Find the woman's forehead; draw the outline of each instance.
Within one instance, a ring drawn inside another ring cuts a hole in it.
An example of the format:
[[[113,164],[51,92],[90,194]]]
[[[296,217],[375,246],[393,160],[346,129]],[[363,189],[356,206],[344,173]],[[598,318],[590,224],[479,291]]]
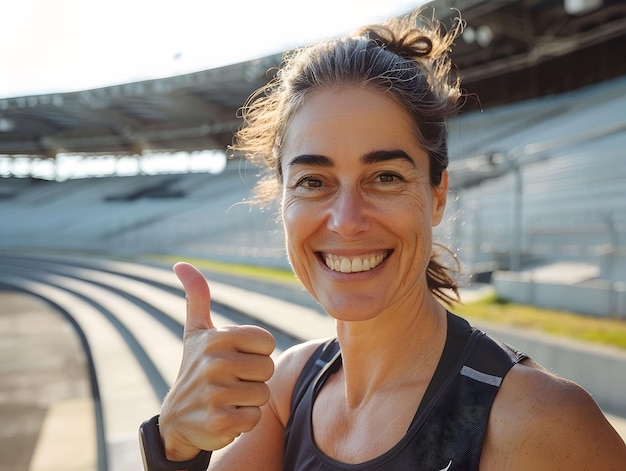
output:
[[[354,132],[358,133],[375,128],[380,128],[381,132],[389,130],[383,129],[390,123],[404,131],[412,132],[413,124],[409,114],[396,100],[383,93],[355,87],[351,88],[335,89],[320,91],[310,96],[294,114],[286,128],[286,140],[306,132],[311,134],[317,132],[337,134],[341,132]]]
[[[390,112],[408,115],[407,111],[402,107],[400,103],[389,94],[369,87],[352,85],[347,85],[339,87],[331,87],[318,89],[309,94],[297,111],[294,113],[294,117],[299,116],[323,115],[330,116],[334,115],[351,114],[357,112],[377,110],[381,112],[389,111]]]
[[[283,154],[304,151],[310,152],[314,150],[308,147],[320,147],[357,144],[386,148],[396,148],[400,144],[417,144],[412,120],[406,110],[394,99],[383,93],[357,87],[344,88],[319,91],[311,95],[294,115],[286,129]]]

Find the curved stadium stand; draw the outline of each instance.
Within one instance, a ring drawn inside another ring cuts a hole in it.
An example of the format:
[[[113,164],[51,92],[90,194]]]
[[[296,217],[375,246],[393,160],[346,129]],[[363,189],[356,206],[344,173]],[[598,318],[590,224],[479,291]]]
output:
[[[439,240],[457,250],[466,274],[492,274],[503,295],[522,302],[528,277],[561,286],[564,273],[578,273],[565,284],[596,294],[588,299],[612,298],[602,305],[594,301],[591,306],[553,306],[602,315],[626,315],[626,300],[622,283],[626,278],[626,167],[622,162],[622,149],[626,147],[626,76],[568,93],[462,115],[454,124],[450,133],[451,181],[454,197],[449,200],[447,222],[437,230]],[[262,209],[244,202],[258,178],[257,169],[241,161],[231,161],[221,175],[189,174],[79,179],[57,182],[10,178],[1,179],[0,218],[11,223],[0,228],[0,246],[9,249],[25,248],[72,249],[126,253],[151,252],[201,256],[223,260],[287,267],[281,231],[276,222],[276,207]],[[558,291],[533,301],[538,304],[572,297]]]

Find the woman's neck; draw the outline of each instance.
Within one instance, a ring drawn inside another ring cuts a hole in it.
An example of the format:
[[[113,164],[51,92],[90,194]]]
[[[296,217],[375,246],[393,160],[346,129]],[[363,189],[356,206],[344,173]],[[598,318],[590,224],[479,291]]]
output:
[[[387,388],[397,388],[403,385],[398,383],[398,378],[407,385],[417,383],[429,382],[438,363],[445,344],[447,331],[446,310],[429,294],[423,298],[421,303],[408,303],[393,310],[389,310],[370,320],[357,322],[337,321],[337,333],[342,352],[342,374],[345,385],[346,400],[349,407],[356,407],[378,392]]]

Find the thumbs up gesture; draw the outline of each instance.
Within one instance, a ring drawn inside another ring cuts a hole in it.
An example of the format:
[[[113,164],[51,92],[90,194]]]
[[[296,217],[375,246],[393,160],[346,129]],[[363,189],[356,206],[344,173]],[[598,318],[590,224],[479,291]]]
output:
[[[163,404],[159,422],[167,458],[174,461],[183,461],[194,457],[201,450],[217,450],[229,444],[242,433],[252,430],[261,418],[261,407],[269,401],[269,388],[265,383],[273,375],[274,365],[270,356],[275,346],[274,338],[268,331],[256,326],[235,326],[215,327],[211,319],[209,286],[203,275],[192,264],[178,263],[173,267],[186,292],[187,308],[182,361],[178,376]]]

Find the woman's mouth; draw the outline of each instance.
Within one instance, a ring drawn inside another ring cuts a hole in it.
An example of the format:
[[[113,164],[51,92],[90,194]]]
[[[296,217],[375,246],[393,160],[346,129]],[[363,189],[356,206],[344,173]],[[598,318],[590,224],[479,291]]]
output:
[[[357,256],[347,256],[324,253],[321,254],[327,267],[336,272],[349,273],[361,272],[373,269],[382,263],[391,252],[392,251],[384,250],[386,251],[381,251],[369,253]]]

